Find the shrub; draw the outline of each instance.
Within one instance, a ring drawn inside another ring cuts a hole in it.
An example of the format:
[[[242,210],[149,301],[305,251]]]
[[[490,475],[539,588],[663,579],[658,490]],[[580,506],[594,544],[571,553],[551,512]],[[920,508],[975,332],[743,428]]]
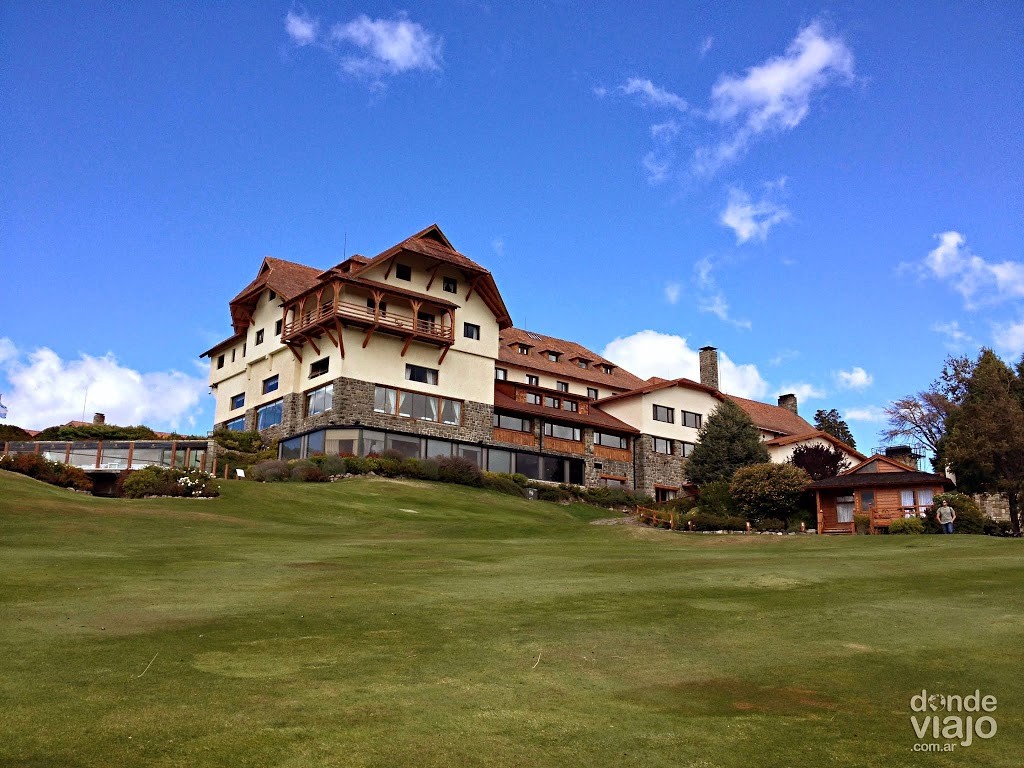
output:
[[[729,483],[725,481],[716,481],[703,486],[700,490],[697,505],[701,511],[712,516],[727,517],[736,515],[736,508],[729,490]]]
[[[515,474],[509,475],[510,479],[518,485],[523,488],[527,487],[530,481],[526,476],[520,473],[513,473]]]
[[[307,482],[324,482],[328,479],[319,466],[308,460],[300,460],[290,463],[290,477],[292,481]]]
[[[569,502],[573,500],[574,496],[570,491],[560,487],[543,487],[538,489],[538,500],[558,503]]]
[[[399,452],[391,449],[385,451],[373,458],[374,471],[380,475],[391,478],[400,476],[402,472],[403,463],[407,461],[406,457]]]
[[[785,531],[787,528],[787,523],[781,519],[773,518],[766,518],[761,520],[754,525],[755,529],[762,532],[776,532]]]
[[[275,482],[288,480],[291,476],[291,472],[287,462],[276,459],[261,461],[250,468],[247,473],[247,478],[251,479],[258,482]]]
[[[664,509],[678,512],[684,514],[689,513],[696,505],[696,501],[692,498],[688,496],[681,496],[666,502],[662,506]]]
[[[707,513],[696,508],[685,516],[684,521],[694,531],[745,531],[747,523],[743,518],[733,515],[722,515]]]
[[[654,499],[642,493],[622,488],[597,487],[595,488],[583,489],[579,490],[579,498],[585,502],[597,506],[616,509],[624,507],[634,507],[638,505],[650,506]]]
[[[912,535],[924,533],[924,525],[921,519],[917,517],[911,517],[909,518],[899,518],[891,521],[888,528],[890,534],[899,535]]]
[[[730,487],[730,493],[740,513],[753,522],[768,519],[787,520],[799,512],[799,502],[804,490],[811,480],[805,471],[792,464],[765,463],[738,469],[734,474]]]
[[[438,479],[445,482],[479,487],[482,483],[482,472],[474,463],[461,456],[448,456],[437,459],[438,473]]]
[[[977,503],[970,496],[956,492],[939,494],[935,496],[933,510],[929,515],[929,522],[933,524],[936,532],[941,529],[935,519],[934,510],[941,506],[944,502],[954,509],[957,518],[954,524],[954,532],[966,534],[985,534],[985,517]]]
[[[417,465],[416,471],[418,472],[417,477],[424,480],[431,481],[438,481],[440,478],[440,472],[438,462],[436,459],[415,460]]]
[[[1009,520],[997,520],[986,517],[983,524],[983,530],[986,535],[1004,537],[1011,536],[1012,526]]]
[[[344,475],[347,471],[346,464],[346,460],[340,456],[326,455],[316,455],[309,458],[309,461],[318,467],[325,476],[329,476]]]
[[[115,487],[118,494],[127,498],[142,498],[148,496],[209,497],[219,495],[219,489],[210,474],[196,470],[187,471],[151,465],[142,469],[123,473]]]
[[[93,483],[82,469],[46,459],[36,454],[9,454],[0,457],[0,468],[25,475],[49,484],[84,491],[92,491]]]
[[[498,473],[484,472],[482,475],[482,486],[486,489],[513,496],[519,497],[523,497],[523,487],[514,480],[512,476],[504,473]]]
[[[862,514],[854,514],[854,521],[855,529],[857,534],[868,534],[870,527],[870,515]]]
[[[352,456],[344,458],[346,472],[350,474],[359,475],[366,474],[371,471],[375,471],[375,464],[374,460],[367,457]]]

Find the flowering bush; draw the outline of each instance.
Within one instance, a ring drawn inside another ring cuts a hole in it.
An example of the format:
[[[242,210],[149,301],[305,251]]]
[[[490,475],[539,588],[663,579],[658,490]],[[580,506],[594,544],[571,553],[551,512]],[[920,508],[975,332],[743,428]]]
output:
[[[6,454],[0,457],[0,468],[25,475],[49,484],[90,492],[93,488],[93,483],[81,469],[58,462],[48,460],[36,454]]]
[[[141,498],[149,496],[199,497],[213,497],[219,495],[219,488],[211,474],[197,470],[170,469],[153,465],[140,470],[126,471],[120,476],[115,487],[116,494],[128,498]]]

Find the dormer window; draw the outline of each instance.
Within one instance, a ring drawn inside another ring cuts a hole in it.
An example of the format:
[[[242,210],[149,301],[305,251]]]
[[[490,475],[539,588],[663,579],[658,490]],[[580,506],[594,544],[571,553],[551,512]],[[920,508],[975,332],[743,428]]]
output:
[[[613,366],[605,364],[602,364],[601,369],[603,373],[607,374],[611,374],[613,370]]]
[[[396,279],[406,281],[411,281],[412,271],[411,266],[403,264],[396,264],[395,271],[395,275]]]
[[[528,355],[530,350],[530,346],[525,344],[517,344],[517,350],[518,354],[523,355]]]
[[[561,353],[554,351],[548,351],[545,353],[548,360],[554,362],[558,362],[561,356]]]

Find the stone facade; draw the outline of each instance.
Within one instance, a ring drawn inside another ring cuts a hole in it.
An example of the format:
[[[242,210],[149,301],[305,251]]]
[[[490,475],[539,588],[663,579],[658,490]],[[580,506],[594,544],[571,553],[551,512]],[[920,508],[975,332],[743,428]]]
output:
[[[642,435],[635,440],[634,459],[637,466],[636,490],[655,497],[655,485],[679,487],[684,483],[684,468],[686,461],[682,455],[683,446],[681,441],[673,440],[673,455],[654,452],[654,438],[649,435]]]
[[[975,494],[973,498],[980,508],[984,515],[992,519],[1010,521],[1009,502],[1007,498],[1004,494]]]

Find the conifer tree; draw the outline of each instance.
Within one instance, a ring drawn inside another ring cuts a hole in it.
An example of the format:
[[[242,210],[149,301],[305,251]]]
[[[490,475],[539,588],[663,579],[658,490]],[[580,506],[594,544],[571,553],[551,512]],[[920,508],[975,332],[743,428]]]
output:
[[[705,421],[698,435],[698,443],[684,468],[688,479],[699,486],[716,481],[730,481],[738,468],[770,461],[768,452],[763,444],[758,430],[749,417],[740,407],[730,400],[724,400]]]

